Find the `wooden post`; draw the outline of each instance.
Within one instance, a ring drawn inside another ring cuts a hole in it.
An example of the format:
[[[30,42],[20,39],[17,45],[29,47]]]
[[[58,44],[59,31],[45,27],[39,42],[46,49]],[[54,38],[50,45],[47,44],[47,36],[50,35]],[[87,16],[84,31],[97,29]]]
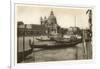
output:
[[[78,48],[79,47],[75,46],[76,51],[75,55],[76,61],[78,58]]]
[[[33,57],[33,61],[35,61],[35,57],[34,46],[34,37],[33,35],[33,40],[32,47],[33,45],[32,49],[33,47],[33,53],[32,51]]]
[[[24,25],[24,29],[23,36],[23,63],[25,60],[25,37],[26,25]]]
[[[87,46],[86,48],[87,45],[85,40],[86,38],[85,34],[85,30],[83,30],[83,42],[84,54],[84,58],[87,59]]]

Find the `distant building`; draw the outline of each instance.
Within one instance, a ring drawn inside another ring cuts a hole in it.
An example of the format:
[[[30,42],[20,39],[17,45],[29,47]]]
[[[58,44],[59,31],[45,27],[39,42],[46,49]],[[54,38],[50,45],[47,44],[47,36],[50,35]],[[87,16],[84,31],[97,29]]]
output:
[[[44,20],[41,16],[40,21],[42,26],[45,26],[46,30],[46,33],[51,36],[54,36],[58,34],[58,29],[57,31],[58,26],[56,18],[54,15],[53,11],[51,11],[50,15],[47,19],[45,15]]]
[[[33,33],[31,34],[35,36],[46,35],[46,27],[41,25],[36,24],[32,24],[32,31]]]
[[[22,36],[24,33],[24,22],[20,21],[18,21],[17,24],[17,36]]]
[[[47,19],[46,15],[44,18],[40,17],[40,22],[41,24],[40,25],[36,24],[24,24],[23,22],[19,21],[17,25],[18,25],[17,29],[18,27],[18,35],[24,35],[22,34],[29,35],[27,36],[32,35],[38,36],[43,35],[47,35],[48,37],[57,36],[59,32],[58,31],[60,30],[60,26],[58,26],[56,18],[54,15],[53,11],[51,11],[50,15]],[[25,32],[26,33],[24,33],[24,32]]]
[[[74,35],[75,34],[80,35],[81,33],[81,31],[79,27],[72,27],[68,28],[67,34],[70,35]]]

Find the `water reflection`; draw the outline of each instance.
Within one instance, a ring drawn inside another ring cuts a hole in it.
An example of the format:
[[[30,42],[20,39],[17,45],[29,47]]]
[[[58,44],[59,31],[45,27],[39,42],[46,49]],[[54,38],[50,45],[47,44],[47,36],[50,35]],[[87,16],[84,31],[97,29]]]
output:
[[[26,55],[28,56],[25,56],[26,60],[25,58],[24,62],[38,62],[42,61],[40,62],[45,61],[56,61],[67,60],[71,60],[84,59],[84,53],[83,44],[81,43],[80,43],[75,46],[71,46],[61,47],[57,47],[53,48],[55,47],[51,48],[53,47],[47,48],[35,48],[30,52]],[[26,51],[31,50],[30,46],[29,45],[29,40],[33,41],[33,37],[25,37],[25,51],[28,52]],[[20,36],[18,41],[19,41],[18,47],[19,45],[18,49],[18,53],[23,52],[23,38],[21,37]],[[39,42],[36,38],[35,36],[34,38],[34,43],[38,43],[39,44],[44,43],[42,44],[48,43],[49,44],[53,43],[53,41],[41,42]],[[23,62],[23,61],[24,60],[20,61]]]

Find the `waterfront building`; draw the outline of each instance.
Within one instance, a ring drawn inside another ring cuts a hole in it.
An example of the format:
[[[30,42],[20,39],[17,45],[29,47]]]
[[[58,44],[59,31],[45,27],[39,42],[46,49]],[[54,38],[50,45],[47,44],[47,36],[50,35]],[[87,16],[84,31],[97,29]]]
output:
[[[54,11],[51,11],[50,16],[47,18],[45,15],[44,20],[41,16],[40,19],[40,21],[42,26],[45,26],[47,35],[52,36],[50,37],[54,36],[57,36],[58,32],[58,28],[57,30],[58,26],[57,21],[55,16],[53,12]]]
[[[29,35],[40,36],[45,36],[43,35],[50,37],[57,37],[60,29],[60,26],[58,26],[56,18],[56,16],[55,16],[53,11],[52,10],[49,17],[44,16],[44,18],[42,17],[40,17],[40,24],[23,24],[25,23],[20,21],[18,23],[18,28],[17,26],[18,30],[18,34],[20,35],[24,35],[23,34],[25,28],[25,33],[26,31],[25,35]],[[26,27],[24,26],[26,25]]]

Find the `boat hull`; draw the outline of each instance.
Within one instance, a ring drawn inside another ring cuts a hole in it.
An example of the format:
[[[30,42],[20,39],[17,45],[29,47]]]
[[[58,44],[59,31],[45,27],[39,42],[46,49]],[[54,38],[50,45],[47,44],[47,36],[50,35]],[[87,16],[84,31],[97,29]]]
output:
[[[82,42],[81,38],[80,40],[70,42],[66,42],[62,43],[63,42],[58,42],[54,41],[54,42],[50,44],[46,43],[48,44],[30,44],[31,48],[52,48],[57,47],[55,48],[59,47],[63,47],[74,46],[81,42]]]

